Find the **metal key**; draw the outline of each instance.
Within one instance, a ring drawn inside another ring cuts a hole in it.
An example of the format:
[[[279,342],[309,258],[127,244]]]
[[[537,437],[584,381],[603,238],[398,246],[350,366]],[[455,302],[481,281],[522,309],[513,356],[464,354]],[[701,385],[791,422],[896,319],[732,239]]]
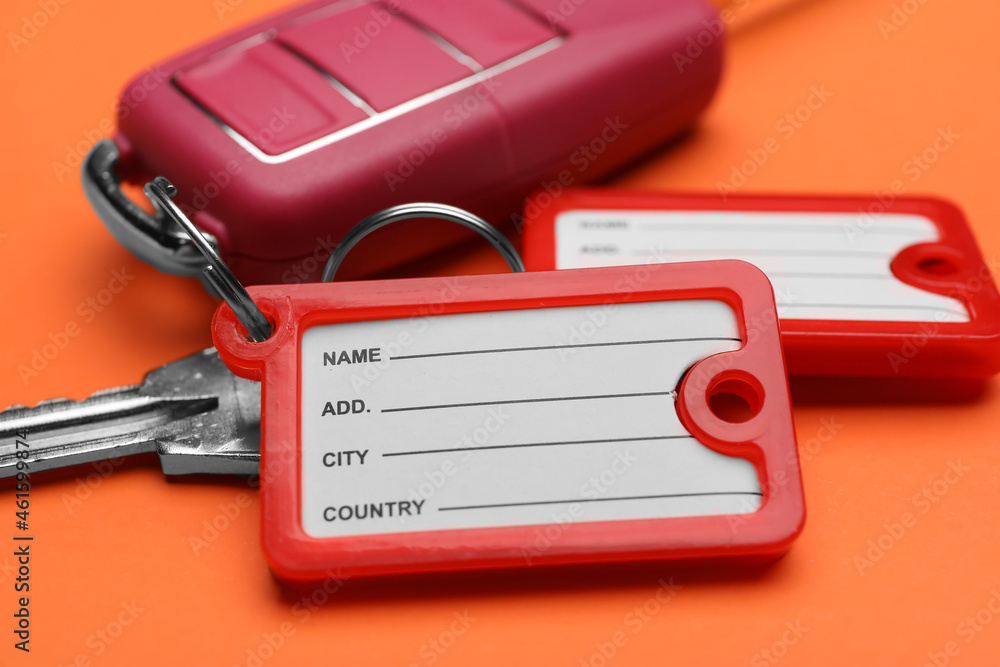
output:
[[[140,384],[101,391],[81,401],[57,399],[42,402],[34,407],[13,406],[0,413],[0,477],[13,477],[17,472],[16,441],[18,432],[26,432],[30,446],[29,471],[34,472],[148,452],[157,452],[164,473],[169,475],[202,474],[254,475],[258,473],[260,456],[260,384],[235,376],[224,366],[215,349],[211,348],[151,371]]]

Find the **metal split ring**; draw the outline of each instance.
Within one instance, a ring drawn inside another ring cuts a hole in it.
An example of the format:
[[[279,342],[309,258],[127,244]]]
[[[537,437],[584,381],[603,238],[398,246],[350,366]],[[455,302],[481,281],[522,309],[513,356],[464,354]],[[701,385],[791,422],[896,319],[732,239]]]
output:
[[[160,176],[144,186],[144,191],[158,211],[178,225],[204,257],[207,263],[203,270],[204,276],[231,308],[254,341],[262,342],[271,336],[272,328],[267,318],[252,300],[246,290],[221,258],[213,242],[195,226],[172,200],[178,190],[164,177]],[[437,203],[412,203],[392,207],[369,216],[352,228],[333,252],[325,265],[321,280],[326,283],[332,281],[346,254],[369,233],[394,222],[417,218],[433,218],[453,221],[477,232],[499,251],[513,272],[524,272],[524,265],[517,251],[505,236],[482,218],[456,207]]]
[[[271,336],[271,324],[263,313],[252,300],[246,290],[219,256],[216,248],[173,202],[172,198],[177,194],[177,189],[164,177],[160,176],[144,186],[144,193],[162,213],[181,227],[209,264],[203,269],[204,276],[231,308],[239,320],[246,328],[251,338],[257,342],[262,342]]]
[[[524,272],[525,268],[519,254],[507,238],[493,226],[481,218],[460,208],[440,203],[410,203],[387,208],[364,219],[352,228],[332,253],[325,266],[321,278],[321,282],[331,282],[344,258],[351,249],[366,236],[378,229],[397,221],[419,218],[434,218],[455,222],[479,233],[501,254],[513,272]]]

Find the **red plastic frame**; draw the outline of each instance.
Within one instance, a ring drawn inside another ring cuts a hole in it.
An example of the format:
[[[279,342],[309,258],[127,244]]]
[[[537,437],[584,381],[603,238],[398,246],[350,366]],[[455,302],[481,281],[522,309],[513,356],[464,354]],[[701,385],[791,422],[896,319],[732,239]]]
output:
[[[529,272],[556,269],[555,219],[562,212],[580,209],[629,209],[739,211],[886,213],[922,215],[931,220],[940,231],[941,241],[910,246],[897,255],[890,268],[900,280],[924,290],[956,298],[964,303],[970,312],[970,323],[898,322],[782,319],[781,334],[790,375],[819,375],[983,378],[1000,372],[1000,295],[961,210],[949,201],[930,197],[895,197],[890,201],[874,196],[784,195],[766,194],[750,195],[686,194],[626,191],[609,189],[570,189],[553,198],[549,192],[537,192],[529,201],[524,229],[523,258]],[[949,275],[934,275],[917,268],[923,260],[938,257],[950,259],[959,270]]]
[[[718,299],[734,309],[745,344],[738,350],[711,356],[692,366],[679,388],[678,411],[685,426],[700,442],[725,454],[745,457],[757,467],[763,495],[762,507],[754,514],[742,515],[580,523],[531,564],[547,564],[646,559],[739,556],[753,561],[782,554],[801,531],[805,512],[787,381],[775,319],[773,294],[767,278],[752,265],[737,261],[662,265],[640,277],[633,267],[465,277],[458,298],[446,303],[440,297],[451,292],[447,278],[252,287],[251,296],[275,324],[274,336],[262,343],[249,342],[228,305],[219,308],[213,322],[213,335],[223,361],[239,376],[263,381],[261,490],[262,500],[262,542],[269,564],[278,576],[291,580],[315,580],[332,571],[348,576],[521,566],[527,565],[521,548],[532,540],[534,526],[405,533],[319,539],[308,536],[301,527],[300,432],[301,343],[303,332],[315,325],[451,313],[661,300]],[[742,423],[728,423],[713,415],[707,395],[719,381],[730,378],[746,380],[760,403],[757,415]],[[746,323],[754,318],[772,322],[749,337]]]

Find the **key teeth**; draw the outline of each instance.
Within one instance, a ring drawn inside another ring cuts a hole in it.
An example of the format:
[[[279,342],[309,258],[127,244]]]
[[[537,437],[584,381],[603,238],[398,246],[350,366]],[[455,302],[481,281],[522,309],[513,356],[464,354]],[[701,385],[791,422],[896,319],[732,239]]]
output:
[[[128,386],[116,387],[99,390],[88,396],[82,399],[71,399],[64,397],[57,397],[40,400],[31,407],[21,403],[11,405],[0,411],[0,415],[5,415],[9,417],[9,413],[20,411],[32,411],[38,409],[49,409],[69,404],[85,402],[95,398],[101,398],[106,396],[134,392],[137,386],[129,385]]]
[[[86,398],[98,398],[106,396],[131,392],[136,390],[138,386],[132,385],[116,387],[98,390]]]
[[[40,401],[36,403],[35,407],[57,406],[57,405],[70,403],[72,402],[70,399],[62,397],[57,397],[55,398],[45,399]]]
[[[16,413],[25,412],[30,412],[41,406],[61,402],[69,402],[68,399],[46,399],[37,403],[35,406],[28,406],[24,404],[17,404],[11,405],[1,411],[0,412],[0,417],[9,418]]]

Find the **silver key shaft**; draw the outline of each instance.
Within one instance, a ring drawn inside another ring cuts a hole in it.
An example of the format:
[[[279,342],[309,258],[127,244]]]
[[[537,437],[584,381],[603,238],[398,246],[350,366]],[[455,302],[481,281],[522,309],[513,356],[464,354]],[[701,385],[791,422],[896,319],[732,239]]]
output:
[[[151,371],[140,384],[101,391],[81,401],[55,399],[39,403],[35,407],[13,406],[0,413],[0,478],[16,476],[18,433],[27,433],[28,473],[149,452],[157,452],[163,472],[169,475],[200,474],[256,475],[260,467],[260,383],[239,378],[226,368],[215,349],[209,349]]]

